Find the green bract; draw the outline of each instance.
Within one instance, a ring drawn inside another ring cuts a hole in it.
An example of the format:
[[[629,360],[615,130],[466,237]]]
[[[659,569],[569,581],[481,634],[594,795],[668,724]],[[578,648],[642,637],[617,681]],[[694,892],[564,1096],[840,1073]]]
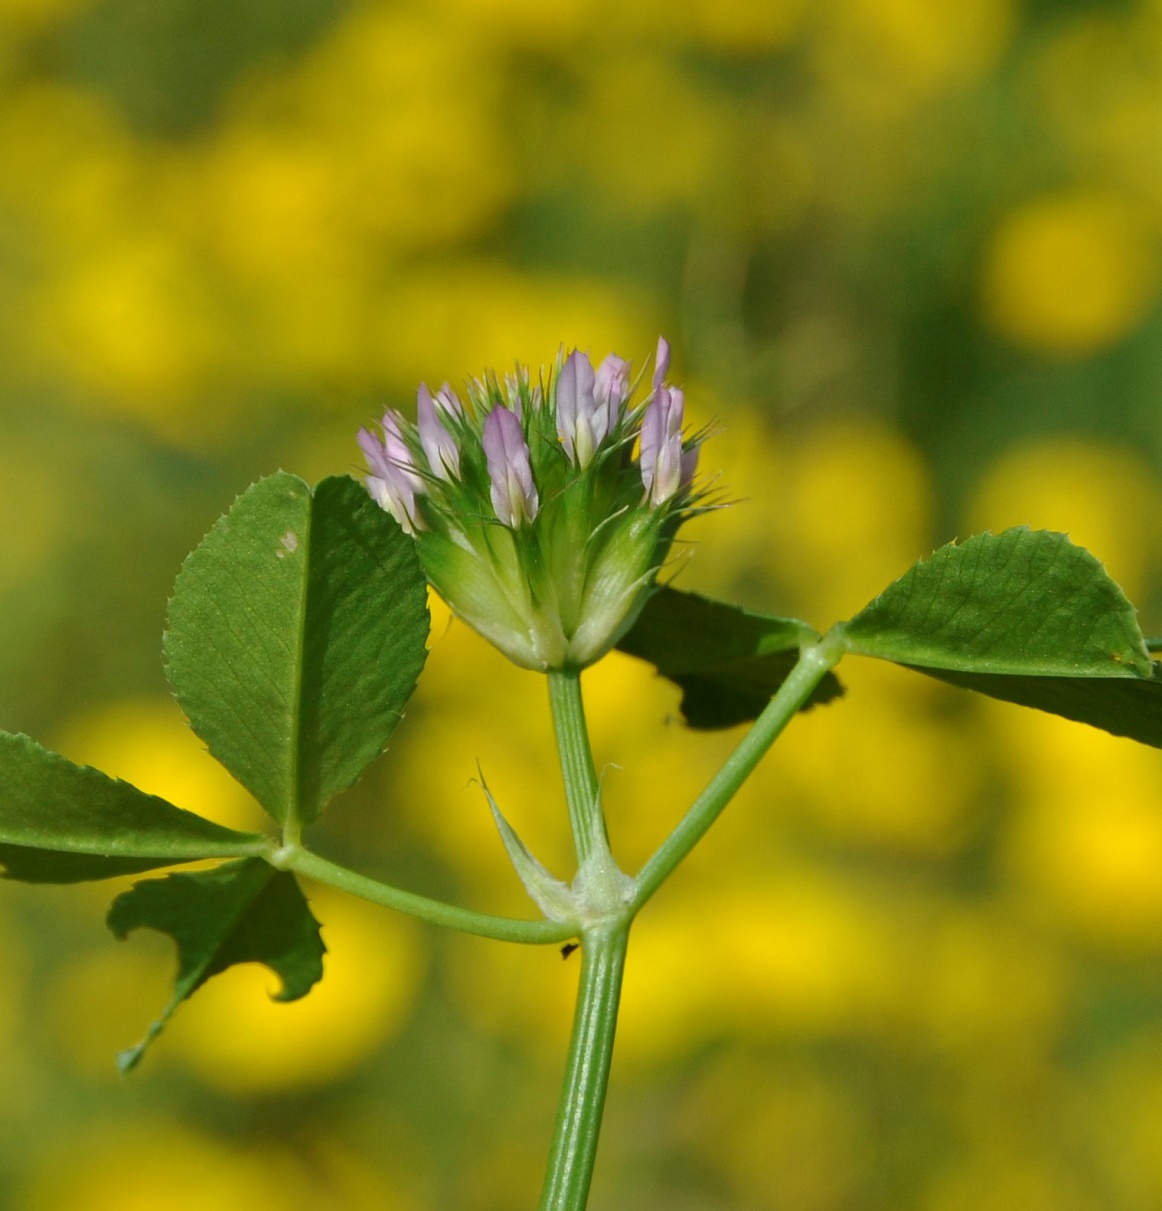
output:
[[[683,395],[664,383],[669,354],[662,340],[651,392],[642,404],[632,404],[628,362],[610,354],[595,371],[586,355],[575,351],[560,360],[548,378],[534,385],[525,367],[502,381],[492,372],[469,384],[466,406],[446,385],[434,396],[421,385],[414,426],[393,410],[384,414],[382,439],[363,429],[359,439],[369,464],[368,489],[414,538],[428,579],[453,610],[519,665],[541,671],[581,669],[605,654],[632,625],[651,592],[680,523],[696,509],[700,494],[692,487],[699,439],[682,435]]]

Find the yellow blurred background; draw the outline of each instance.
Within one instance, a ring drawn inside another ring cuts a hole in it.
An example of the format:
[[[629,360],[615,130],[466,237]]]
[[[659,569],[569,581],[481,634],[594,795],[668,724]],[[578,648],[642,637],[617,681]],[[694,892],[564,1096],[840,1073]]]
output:
[[[254,826],[258,810],[207,757],[167,698],[159,653],[165,601],[182,556],[249,482],[281,466],[310,478],[359,469],[354,432],[389,404],[408,407],[417,385],[553,357],[561,343],[643,359],[665,332],[695,422],[716,425],[701,462],[735,504],[689,525],[678,584],[823,625],[851,614],[916,559],[951,537],[1023,523],[1065,531],[1095,552],[1140,607],[1146,631],[1162,632],[1162,4],[1155,0],[677,0],[286,0],[0,0],[0,723],[228,824]],[[800,717],[699,851],[636,925],[593,1211],[1147,1211],[1162,1202],[1162,755],[1059,720],[972,698],[896,669],[849,662],[846,700]],[[164,1005],[175,960],[159,936],[116,943],[100,922],[116,884],[0,890],[0,1204],[15,1211],[302,1210],[507,1211],[536,1202],[579,965],[543,951],[448,936],[312,886],[329,950],[325,982],[302,1003],[273,1005],[266,971],[235,968],[198,993],[129,1080],[112,1063]],[[536,852],[564,875],[568,848],[544,692],[436,606],[428,672],[389,753],[317,828],[319,849],[402,885],[497,911],[526,912],[474,779],[478,758],[503,810]],[[630,870],[645,859],[738,738],[683,730],[674,690],[617,654],[585,675],[614,848]]]

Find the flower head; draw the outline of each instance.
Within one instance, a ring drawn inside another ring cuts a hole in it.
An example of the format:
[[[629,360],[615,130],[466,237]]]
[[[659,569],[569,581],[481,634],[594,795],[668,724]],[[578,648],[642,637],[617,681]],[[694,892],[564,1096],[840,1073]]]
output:
[[[368,489],[415,540],[430,582],[459,615],[524,667],[543,670],[584,667],[608,651],[633,622],[651,591],[681,521],[697,510],[701,495],[692,485],[700,438],[682,436],[684,395],[667,383],[669,345],[659,340],[651,394],[635,406],[629,362],[611,353],[595,368],[586,353],[573,350],[536,384],[522,366],[502,380],[490,372],[469,384],[467,405],[445,384],[435,395],[420,385],[415,426],[391,410],[383,415],[383,440],[362,429],[358,439],[368,461]]]

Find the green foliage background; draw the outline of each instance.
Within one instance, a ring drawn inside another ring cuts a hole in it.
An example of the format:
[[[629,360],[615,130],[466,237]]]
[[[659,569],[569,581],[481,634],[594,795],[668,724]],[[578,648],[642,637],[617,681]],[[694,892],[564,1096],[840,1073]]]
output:
[[[855,612],[914,561],[951,537],[1023,523],[1064,531],[1094,551],[1141,609],[1147,634],[1162,630],[1162,310],[1158,303],[1162,200],[1162,6],[1155,0],[842,0],[422,1],[0,0],[0,723],[235,828],[261,827],[261,815],[190,738],[166,693],[159,651],[166,599],[184,555],[247,484],[281,466],[311,479],[358,468],[354,429],[429,383],[554,356],[560,342],[644,360],[664,331],[696,422],[720,422],[701,464],[738,504],[693,524],[679,585],[824,625]],[[637,925],[594,1208],[857,1211],[1155,1208],[1162,1200],[1162,758],[1132,743],[852,658],[845,701],[800,718],[691,863]],[[435,933],[314,888],[328,950],[324,983],[300,1003],[270,1004],[271,974],[238,968],[207,983],[128,1082],[113,1064],[165,1002],[176,959],[161,937],[114,942],[101,925],[110,887],[8,887],[0,898],[0,1199],[17,1210],[344,1208],[506,1211],[535,1199],[564,1047],[576,959]],[[504,912],[524,908],[474,778],[477,756],[501,807],[532,848],[564,870],[567,842],[542,687],[437,612],[428,672],[387,757],[317,825],[320,848],[403,885]],[[631,869],[647,856],[732,742],[677,726],[677,692],[618,654],[586,675],[615,848]]]

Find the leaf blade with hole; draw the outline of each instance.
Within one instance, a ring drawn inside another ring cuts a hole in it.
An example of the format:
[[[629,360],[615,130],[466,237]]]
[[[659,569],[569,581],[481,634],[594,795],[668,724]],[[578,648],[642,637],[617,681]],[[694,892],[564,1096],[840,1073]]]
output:
[[[322,960],[325,950],[320,931],[294,876],[274,869],[261,859],[249,858],[207,871],[173,873],[162,879],[142,881],[112,902],[107,918],[109,929],[121,940],[136,928],[151,928],[171,936],[178,949],[178,969],[172,997],[140,1042],[118,1055],[118,1066],[123,1073],[133,1069],[182,1003],[213,976],[236,964],[251,962],[263,963],[281,979],[282,989],[273,999],[286,1002],[304,997],[322,976]]]

